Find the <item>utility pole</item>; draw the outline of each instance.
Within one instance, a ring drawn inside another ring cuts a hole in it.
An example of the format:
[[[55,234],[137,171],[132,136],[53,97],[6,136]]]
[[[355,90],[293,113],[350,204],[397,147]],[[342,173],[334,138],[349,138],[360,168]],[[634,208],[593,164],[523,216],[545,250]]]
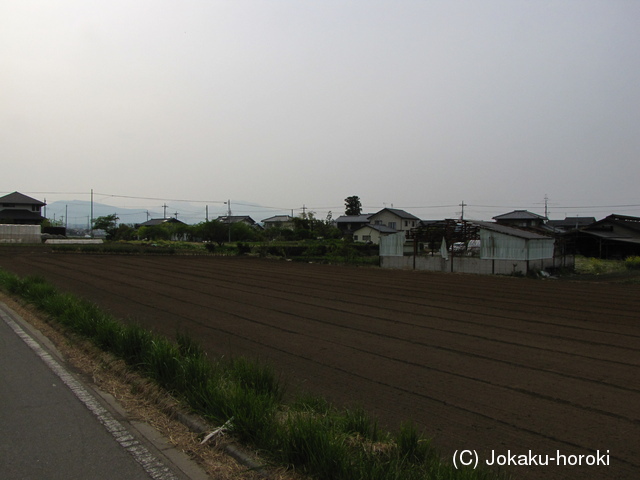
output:
[[[208,205],[206,205],[205,208],[205,217],[207,223],[209,221],[208,214]]]
[[[163,219],[166,219],[166,210],[168,207],[165,202],[162,207],[163,207]]]
[[[545,212],[545,217],[548,218],[548,196],[546,193],[544,198]]]
[[[306,218],[306,207],[303,203],[302,212],[303,210],[302,217],[305,218]]]
[[[93,210],[93,189],[91,189],[91,204],[90,227],[90,235],[92,239],[94,237],[93,226],[94,213]]]
[[[463,221],[464,219],[464,207],[468,205],[466,203],[465,205],[464,199],[461,204],[458,204],[462,207],[460,220]]]
[[[178,218],[178,213],[177,210],[174,214],[176,219]]]
[[[225,202],[228,206],[227,222],[228,224],[228,240],[230,244],[231,242],[231,219],[230,221],[231,213],[230,200],[229,198],[227,202]]]

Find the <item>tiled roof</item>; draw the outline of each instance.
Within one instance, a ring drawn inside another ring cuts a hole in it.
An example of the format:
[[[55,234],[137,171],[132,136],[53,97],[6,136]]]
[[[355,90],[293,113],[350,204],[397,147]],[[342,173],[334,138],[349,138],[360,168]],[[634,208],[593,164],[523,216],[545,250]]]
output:
[[[27,196],[16,191],[7,195],[0,197],[0,203],[27,204],[32,204],[41,206],[45,206],[45,203]]]

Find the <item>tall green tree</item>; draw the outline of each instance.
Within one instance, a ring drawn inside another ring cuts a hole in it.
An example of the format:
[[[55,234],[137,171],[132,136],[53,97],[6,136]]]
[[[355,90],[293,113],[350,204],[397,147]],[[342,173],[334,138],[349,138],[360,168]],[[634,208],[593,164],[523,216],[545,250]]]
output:
[[[113,240],[117,232],[117,220],[119,220],[116,214],[112,214],[105,216],[100,216],[94,220],[93,229],[98,230],[104,230],[106,234],[106,240]]]
[[[353,216],[360,215],[362,211],[362,207],[360,199],[358,196],[350,196],[345,199],[345,215],[349,216]]]

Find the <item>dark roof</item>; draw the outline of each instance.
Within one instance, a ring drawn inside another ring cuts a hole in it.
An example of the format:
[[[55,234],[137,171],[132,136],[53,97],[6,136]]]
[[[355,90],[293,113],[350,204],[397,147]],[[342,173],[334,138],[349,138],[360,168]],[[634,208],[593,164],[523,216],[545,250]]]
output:
[[[623,242],[627,243],[640,244],[640,236],[635,236],[629,234],[625,235],[611,231],[599,231],[581,230],[581,235],[586,235],[595,237],[611,241],[616,241]]]
[[[595,217],[567,217],[563,220],[549,220],[548,224],[554,227],[569,229],[584,227],[596,222]]]
[[[493,217],[493,219],[498,221],[503,220],[532,220],[530,219],[545,220],[546,217],[530,212],[526,210],[514,210],[514,211],[504,214]]]
[[[338,223],[368,223],[369,219],[373,214],[363,214],[359,215],[345,215],[338,217],[335,221]]]
[[[527,230],[507,226],[503,225],[493,222],[474,221],[471,223],[478,225],[481,229],[490,230],[503,234],[531,240],[540,239],[552,239],[551,237],[547,236]]]
[[[404,219],[416,220],[420,220],[419,218],[403,210],[390,208],[384,208],[378,212],[371,216],[373,216],[377,215],[385,211],[387,211],[396,215]]]
[[[165,223],[185,223],[175,218],[159,218],[157,219],[151,219],[139,225],[140,227],[145,226],[154,226],[159,225]]]
[[[262,219],[263,224],[265,222],[289,222],[293,220],[293,217],[292,217],[288,215],[276,215],[263,220]]]
[[[250,216],[219,216],[216,220],[225,223],[236,223],[243,222],[247,221],[252,225],[256,223]]]
[[[7,195],[0,197],[0,204],[4,203],[23,204],[30,204],[42,206],[46,205],[45,203],[27,196],[16,191]]]
[[[603,224],[612,224],[632,230],[640,232],[640,217],[626,216],[624,215],[612,214],[597,222],[596,222],[588,227],[592,227],[596,228]]]

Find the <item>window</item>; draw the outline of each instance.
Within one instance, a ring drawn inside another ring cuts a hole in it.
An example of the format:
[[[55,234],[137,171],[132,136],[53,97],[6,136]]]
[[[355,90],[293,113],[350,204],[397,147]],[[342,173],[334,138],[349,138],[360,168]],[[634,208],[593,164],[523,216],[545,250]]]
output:
[[[382,221],[380,220],[376,220],[374,224],[377,225],[382,225]]]
[[[371,236],[369,235],[363,235],[363,240],[364,242],[368,242],[371,241]]]
[[[358,235],[353,235],[353,239],[354,241],[358,241]]]
[[[390,222],[389,221],[388,226],[391,228],[396,229],[396,222]]]

